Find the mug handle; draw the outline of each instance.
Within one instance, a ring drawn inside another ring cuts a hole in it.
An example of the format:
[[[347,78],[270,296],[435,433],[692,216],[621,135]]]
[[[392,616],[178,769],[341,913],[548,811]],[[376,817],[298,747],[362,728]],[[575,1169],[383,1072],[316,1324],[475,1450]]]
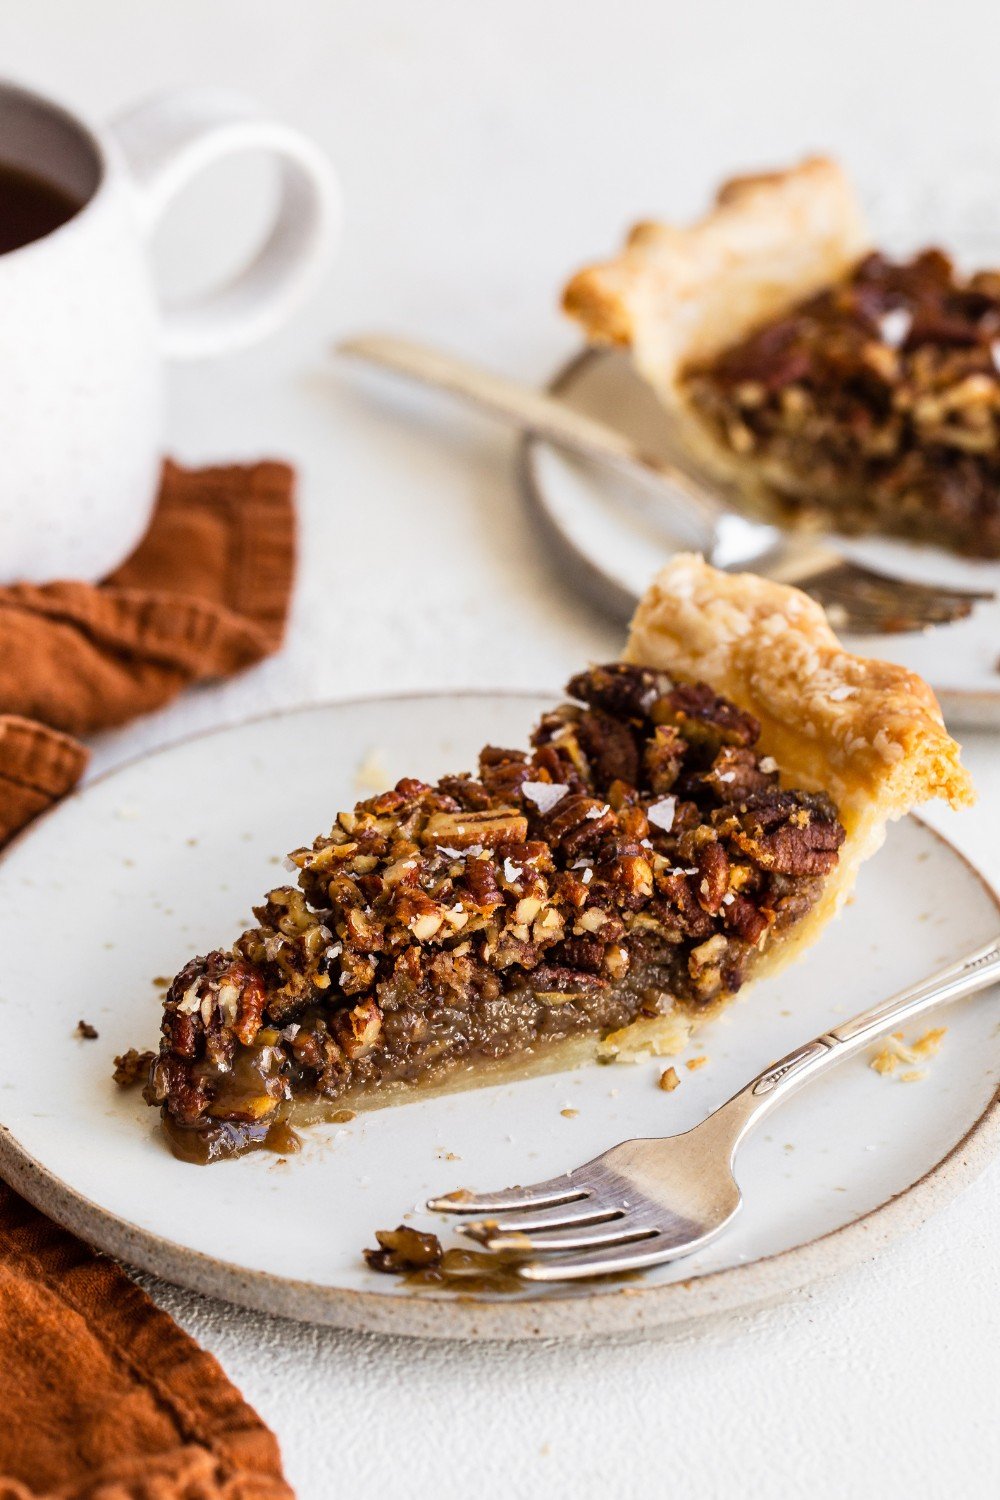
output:
[[[341,191],[332,165],[318,146],[296,130],[265,117],[253,103],[229,92],[201,88],[174,92],[146,101],[116,119],[112,127],[133,179],[142,227],[150,234],[175,195],[205,167],[229,155],[253,149],[271,152],[280,163],[280,196],[270,233],[250,264],[222,287],[163,309],[163,347],[166,357],[183,360],[209,357],[254,343],[276,329],[315,285],[339,237],[342,216]]]

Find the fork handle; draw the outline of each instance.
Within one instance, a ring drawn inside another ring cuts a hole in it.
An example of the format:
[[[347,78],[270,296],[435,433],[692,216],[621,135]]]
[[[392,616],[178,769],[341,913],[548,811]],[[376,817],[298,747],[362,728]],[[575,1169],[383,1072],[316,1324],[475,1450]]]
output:
[[[445,391],[513,424],[522,431],[547,439],[578,456],[597,460],[646,487],[653,483],[663,494],[656,499],[674,500],[673,510],[678,520],[690,528],[691,514],[685,516],[670,491],[680,491],[699,524],[699,545],[714,550],[717,529],[724,518],[732,514],[730,508],[678,466],[642,452],[625,433],[579,411],[556,397],[447,353],[392,336],[372,334],[350,338],[337,345],[335,353],[359,359]]]
[[[791,1051],[776,1063],[770,1065],[716,1111],[712,1117],[729,1134],[732,1152],[766,1113],[811,1078],[858,1050],[893,1026],[903,1024],[935,1006],[965,997],[1000,979],[1000,937],[887,1000]]]

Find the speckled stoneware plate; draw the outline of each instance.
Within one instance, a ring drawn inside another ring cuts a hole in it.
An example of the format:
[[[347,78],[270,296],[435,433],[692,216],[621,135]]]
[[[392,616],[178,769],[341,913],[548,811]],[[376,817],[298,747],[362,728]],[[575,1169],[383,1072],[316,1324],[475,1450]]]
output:
[[[665,517],[661,525],[655,506],[637,502],[635,490],[604,467],[572,457],[537,439],[523,444],[521,466],[526,492],[551,541],[575,578],[601,606],[627,619],[654,570],[678,547]],[[842,540],[842,551],[878,570],[905,577],[996,592],[995,602],[977,606],[967,620],[921,633],[845,639],[857,654],[888,658],[906,664],[932,684],[952,725],[1000,728],[1000,564],[964,561],[936,549],[882,540]],[[589,352],[570,363],[550,386],[563,400],[634,436],[646,452],[670,458],[671,446],[667,417],[648,385],[639,377],[627,356],[616,352]]]
[[[131,1045],[153,1045],[162,997],[153,980],[240,931],[264,891],[285,877],[277,857],[329,826],[335,811],[363,794],[358,770],[387,784],[405,773],[429,777],[471,765],[482,741],[519,745],[549,697],[471,694],[414,697],[305,708],[186,741],[95,781],[40,821],[0,861],[4,949],[0,988],[0,1171],[35,1204],[97,1245],[170,1280],[270,1312],[346,1326],[430,1336],[508,1338],[634,1331],[792,1290],[816,1275],[872,1254],[893,1232],[920,1222],[997,1148],[998,994],[985,993],[947,1010],[945,1043],[922,1083],[903,1084],[853,1059],[805,1089],[775,1114],[739,1159],[747,1207],[732,1230],[703,1253],[629,1284],[495,1299],[421,1294],[367,1270],[359,1254],[379,1227],[433,1222],[419,1207],[429,1194],[464,1185],[491,1187],[560,1173],[626,1136],[674,1133],[692,1125],[771,1059],[996,933],[998,898],[953,849],[917,820],[904,821],[863,875],[856,900],[805,963],[736,1002],[676,1063],[682,1082],[672,1094],[656,1087],[662,1060],[590,1068],[400,1106],[310,1131],[302,1152],[283,1163],[266,1153],[201,1169],[173,1159],[159,1136],[155,1114],[111,1083],[112,1056]],[[80,1018],[97,1027],[96,1041],[73,1035]],[[683,1063],[704,1054],[708,1063],[690,1072]]]

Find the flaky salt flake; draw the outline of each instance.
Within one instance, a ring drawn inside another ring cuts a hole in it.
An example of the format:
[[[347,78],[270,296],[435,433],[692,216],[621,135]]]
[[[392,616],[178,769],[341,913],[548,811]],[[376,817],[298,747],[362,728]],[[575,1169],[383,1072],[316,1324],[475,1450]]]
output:
[[[675,815],[677,800],[675,796],[666,796],[651,804],[646,813],[648,821],[664,831],[668,832],[672,829]]]
[[[329,959],[333,959],[339,956],[343,950],[343,946],[341,942],[336,942],[328,947],[325,951],[325,956]]]
[[[722,898],[722,904],[726,906],[731,906],[735,901],[735,894],[732,892],[726,892]]]
[[[543,815],[548,812],[559,803],[568,792],[569,788],[566,784],[537,781],[527,781],[522,784],[521,790],[523,795],[534,804]]]
[[[518,880],[523,874],[523,867],[515,864],[509,857],[505,857],[504,862],[504,877],[508,882],[512,884]]]
[[[583,872],[581,878],[583,884],[588,885],[593,877],[593,870],[588,867]]]
[[[611,811],[610,805],[606,803],[601,808],[590,808],[585,815],[586,819],[591,820],[599,819]]]
[[[761,759],[759,763],[759,769],[766,774],[772,774],[778,771],[778,765],[776,760],[770,756],[766,756]]]
[[[887,312],[878,321],[879,336],[882,342],[892,349],[899,349],[905,342],[913,325],[913,316],[906,308],[897,308]]]
[[[847,684],[842,684],[833,688],[829,691],[828,696],[831,701],[838,702],[842,701],[856,694],[856,688]]]
[[[439,852],[452,859],[464,860],[466,853],[472,851],[463,851],[449,846],[437,845]]]

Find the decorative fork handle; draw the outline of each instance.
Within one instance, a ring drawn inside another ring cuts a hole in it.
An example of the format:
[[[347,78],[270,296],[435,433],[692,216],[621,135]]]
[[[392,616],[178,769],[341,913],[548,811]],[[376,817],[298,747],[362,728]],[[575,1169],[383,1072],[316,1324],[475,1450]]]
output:
[[[801,1046],[768,1067],[716,1111],[713,1117],[731,1137],[731,1148],[734,1152],[747,1133],[776,1105],[807,1081],[893,1027],[907,1022],[936,1005],[960,999],[1000,979],[1000,941],[999,937],[935,974]]]
[[[701,527],[697,544],[712,552],[721,522],[737,513],[682,468],[645,453],[624,433],[533,387],[490,372],[461,359],[393,336],[369,335],[346,340],[337,346],[337,353],[360,359],[446,391],[514,424],[519,429],[547,439],[580,456],[597,460],[648,488],[652,482],[673,505],[674,514],[690,530],[691,514],[685,515],[671,491],[680,491]]]

